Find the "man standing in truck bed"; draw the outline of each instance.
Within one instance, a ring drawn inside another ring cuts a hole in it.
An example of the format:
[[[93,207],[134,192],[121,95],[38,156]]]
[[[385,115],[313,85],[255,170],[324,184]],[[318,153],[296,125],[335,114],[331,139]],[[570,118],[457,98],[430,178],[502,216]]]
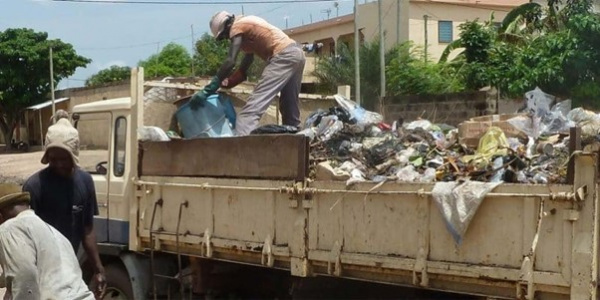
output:
[[[103,293],[106,283],[103,266],[100,260],[97,248],[93,220],[93,216],[98,214],[98,209],[93,181],[90,175],[78,167],[79,138],[77,130],[72,126],[67,118],[60,118],[55,125],[49,127],[46,137],[45,153],[40,161],[44,164],[49,164],[49,166],[33,175],[28,179],[23,187],[23,191],[29,193],[31,198],[31,207],[40,218],[55,228],[69,240],[76,254],[81,243],[88,257],[94,272],[93,283],[97,297]]]
[[[215,93],[220,86],[231,88],[246,80],[247,71],[253,61],[255,54],[268,63],[266,66],[255,89],[240,113],[238,114],[235,128],[237,135],[242,136],[250,134],[258,125],[260,119],[280,91],[280,109],[283,124],[298,127],[300,122],[299,96],[305,61],[304,53],[300,45],[286,35],[283,31],[260,18],[255,16],[245,16],[237,17],[225,11],[221,11],[213,16],[209,24],[213,35],[217,40],[230,39],[231,43],[228,56],[218,72],[204,89],[194,95],[191,100],[192,109],[204,104],[207,97]],[[245,55],[238,69],[232,74],[236,61],[237,56],[241,49]]]

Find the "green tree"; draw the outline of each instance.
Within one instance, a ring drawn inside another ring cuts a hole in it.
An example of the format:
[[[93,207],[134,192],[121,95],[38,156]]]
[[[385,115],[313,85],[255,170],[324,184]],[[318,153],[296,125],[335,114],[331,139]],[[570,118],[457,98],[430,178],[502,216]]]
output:
[[[7,143],[12,140],[12,135],[26,107],[46,101],[50,90],[49,69],[49,47],[53,48],[54,79],[56,83],[65,78],[72,75],[78,67],[84,67],[89,64],[91,60],[77,54],[72,45],[57,39],[48,39],[47,32],[36,32],[31,29],[21,28],[19,29],[8,29],[0,33],[0,91],[2,95],[0,102],[0,129]]]
[[[214,76],[217,72],[226,58],[228,53],[229,42],[228,40],[218,41],[210,35],[205,32],[195,45],[194,61],[195,71],[195,75],[200,76]]]
[[[144,67],[146,75],[155,77],[178,76],[189,76],[191,73],[191,58],[186,48],[181,45],[174,43],[169,43],[157,54],[152,55],[147,59],[139,62],[138,65]]]
[[[447,64],[436,64],[429,62],[424,62],[422,52],[410,43],[404,43],[386,52],[386,88],[388,96],[392,96],[412,94],[434,94],[461,91],[463,88],[460,81],[452,74],[453,69]],[[345,44],[338,44],[335,57],[323,57],[318,60],[313,74],[317,78],[319,91],[325,93],[335,93],[337,85],[349,85],[354,86],[354,54]],[[374,109],[380,94],[380,81],[379,42],[375,41],[370,43],[366,42],[360,47],[361,79],[361,98],[366,109]]]
[[[97,86],[109,83],[122,81],[130,78],[131,68],[127,66],[120,66],[114,65],[110,67],[105,69],[104,69],[93,75],[88,78],[85,83],[85,86]]]

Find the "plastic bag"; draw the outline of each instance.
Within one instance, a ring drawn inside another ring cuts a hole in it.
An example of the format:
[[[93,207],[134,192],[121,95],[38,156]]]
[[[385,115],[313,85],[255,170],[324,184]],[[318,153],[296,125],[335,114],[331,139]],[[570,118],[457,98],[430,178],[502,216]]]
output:
[[[508,154],[507,149],[509,148],[509,144],[503,131],[498,127],[493,126],[488,128],[487,132],[481,137],[477,151],[474,155],[468,155],[463,157],[463,162],[474,164],[479,170],[489,165],[492,157],[497,156],[505,156]]]
[[[543,117],[550,112],[551,105],[555,101],[555,97],[551,95],[545,93],[540,89],[537,86],[534,90],[530,91],[525,94],[526,101],[529,112],[538,117]]]
[[[600,133],[600,117],[593,112],[586,110],[582,108],[576,108],[571,111],[567,116],[568,119],[574,122],[577,126],[581,127],[581,135],[583,139],[585,139],[596,136]]]
[[[432,195],[445,220],[447,227],[456,243],[460,245],[469,225],[486,194],[487,194],[502,183],[500,182],[488,183],[472,181],[467,181],[462,184],[459,182],[440,182],[436,183],[432,191]]]
[[[343,122],[338,120],[337,116],[324,116],[321,120],[316,130],[317,136],[320,140],[325,141],[329,140],[332,136],[344,128]]]
[[[422,128],[424,130],[428,130],[432,127],[432,123],[430,121],[426,120],[416,120],[405,125],[405,128],[409,130],[414,130],[418,128]]]
[[[349,112],[353,120],[360,125],[377,124],[383,121],[383,116],[377,113],[368,111],[358,105],[358,104],[351,100],[347,99],[340,95],[334,95],[334,98],[339,106]]]
[[[170,139],[167,135],[161,128],[154,126],[143,126],[145,127],[138,128],[138,140],[145,141],[170,141]]]
[[[422,176],[419,181],[423,183],[430,183],[435,181],[436,177],[436,170],[433,168],[427,168]]]
[[[400,182],[414,182],[418,178],[421,176],[415,169],[412,164],[407,166],[399,170],[396,174],[397,180]]]
[[[309,115],[305,121],[304,126],[305,129],[308,129],[312,127],[317,126],[320,122],[321,118],[327,115],[327,112],[321,109],[316,110],[318,111],[313,112]]]
[[[284,134],[288,133],[290,134],[294,134],[298,132],[298,128],[294,126],[284,125],[268,124],[270,125],[265,125],[257,128],[252,131],[251,134],[255,135],[266,134]]]

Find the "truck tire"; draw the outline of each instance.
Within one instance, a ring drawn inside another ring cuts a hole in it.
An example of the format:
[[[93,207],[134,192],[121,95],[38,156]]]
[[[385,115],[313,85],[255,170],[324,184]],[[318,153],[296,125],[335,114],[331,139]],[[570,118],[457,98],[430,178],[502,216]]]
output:
[[[102,300],[134,300],[133,288],[129,277],[127,271],[121,263],[112,263],[105,268],[105,270],[107,285],[106,292]]]

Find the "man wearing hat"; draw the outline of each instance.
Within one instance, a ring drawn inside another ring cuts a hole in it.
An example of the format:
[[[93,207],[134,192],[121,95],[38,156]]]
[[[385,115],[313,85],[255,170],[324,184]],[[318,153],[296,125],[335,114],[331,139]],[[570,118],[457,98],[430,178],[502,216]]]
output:
[[[98,253],[94,228],[93,217],[98,214],[98,209],[94,184],[92,178],[89,174],[78,167],[79,139],[78,132],[66,118],[61,118],[55,124],[49,127],[46,137],[45,152],[41,160],[42,164],[48,164],[48,167],[31,176],[23,186],[23,190],[31,195],[31,207],[40,218],[55,228],[70,241],[74,254],[77,252],[81,243],[90,261],[94,272],[93,283],[98,289],[94,291],[97,295],[103,294],[106,284],[104,269]]]
[[[225,11],[221,11],[214,15],[209,23],[212,34],[218,40],[228,39],[231,41],[228,56],[210,83],[190,99],[190,104],[193,109],[204,104],[209,96],[217,92],[220,86],[227,88],[231,88],[246,80],[246,74],[256,55],[267,63],[257,84],[242,111],[238,114],[235,127],[237,135],[242,136],[250,134],[259,124],[260,119],[276,96],[280,93],[279,101],[283,124],[298,127],[300,122],[299,96],[303,72],[305,64],[305,56],[300,44],[298,44],[280,29],[257,16],[236,16]],[[233,72],[239,51],[246,53],[238,69]]]
[[[70,299],[93,300],[95,296],[88,288],[82,278],[82,273],[70,243],[61,233],[38,217],[30,208],[30,194],[22,191],[18,184],[0,184],[0,263],[3,273],[0,279],[0,286],[8,288],[4,299]]]

